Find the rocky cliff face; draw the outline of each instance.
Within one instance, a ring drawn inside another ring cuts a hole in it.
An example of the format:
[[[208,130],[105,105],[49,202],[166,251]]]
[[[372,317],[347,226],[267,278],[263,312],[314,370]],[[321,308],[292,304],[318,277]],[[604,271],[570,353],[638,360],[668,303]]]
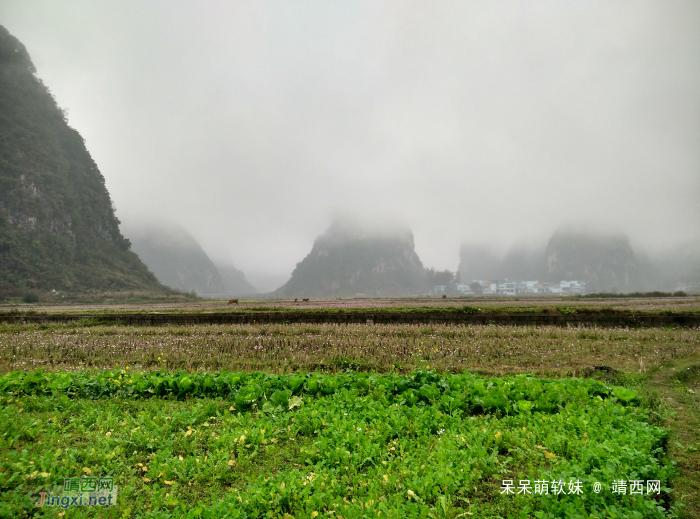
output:
[[[0,292],[10,294],[29,289],[82,291],[91,290],[143,290],[160,292],[165,290],[131,250],[129,242],[122,236],[103,177],[89,154],[79,133],[69,126],[49,91],[35,74],[35,69],[24,46],[0,25]]]
[[[337,221],[321,236],[316,240],[311,251],[303,261],[297,264],[290,280],[272,295],[280,297],[347,297],[360,296],[367,297],[416,295],[428,290],[424,268],[414,249],[413,235],[409,229],[396,229],[384,232],[376,232],[348,222]]]

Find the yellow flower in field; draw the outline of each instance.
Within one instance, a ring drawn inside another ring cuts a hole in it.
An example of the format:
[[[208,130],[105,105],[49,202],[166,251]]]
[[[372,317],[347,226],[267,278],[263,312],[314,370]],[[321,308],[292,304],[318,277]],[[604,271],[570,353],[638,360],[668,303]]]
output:
[[[556,458],[556,455],[553,453],[546,451],[544,453],[545,458],[549,459],[553,459]]]
[[[416,494],[411,490],[409,489],[407,492],[408,495],[413,498],[416,498]]]
[[[83,467],[82,470],[84,473],[89,474],[92,472],[90,468],[86,467]]]
[[[316,511],[312,511],[311,514],[311,518],[314,518],[318,516],[318,512]]]
[[[495,435],[495,438],[498,439],[502,436],[502,434],[499,430]]]
[[[389,481],[388,475],[384,474],[383,477],[386,483],[387,482]]]

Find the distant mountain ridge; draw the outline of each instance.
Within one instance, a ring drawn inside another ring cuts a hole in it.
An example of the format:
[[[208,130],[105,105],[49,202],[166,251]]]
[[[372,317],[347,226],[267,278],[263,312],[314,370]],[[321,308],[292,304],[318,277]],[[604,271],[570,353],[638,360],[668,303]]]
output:
[[[406,296],[420,294],[428,290],[425,271],[415,249],[412,231],[406,228],[398,228],[381,232],[376,232],[348,221],[336,220],[325,233],[317,238],[310,252],[296,267],[287,283],[270,295],[277,297],[355,297]]]
[[[24,46],[0,25],[0,292],[15,296],[26,290],[103,291],[135,290],[161,293],[167,291],[130,249],[130,243],[122,235],[104,179],[90,155],[80,134],[68,125],[61,110],[47,88],[35,75],[36,71]]]
[[[256,290],[245,278],[243,273],[231,266],[217,267],[200,245],[185,229],[179,226],[153,224],[132,229],[128,229],[127,233],[132,243],[132,248],[155,275],[161,283],[175,289],[187,292],[195,291],[199,295],[205,297],[224,297],[255,294]]]

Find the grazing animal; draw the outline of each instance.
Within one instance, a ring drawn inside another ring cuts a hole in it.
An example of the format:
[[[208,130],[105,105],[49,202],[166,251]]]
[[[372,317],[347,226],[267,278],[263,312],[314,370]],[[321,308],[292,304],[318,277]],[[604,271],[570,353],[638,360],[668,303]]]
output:
[[[298,298],[295,298],[294,302],[298,302]]]
[[[303,302],[307,302],[310,300],[307,298],[302,299]]]
[[[442,295],[442,298],[445,299],[446,299],[446,295]]]
[[[228,301],[228,305],[234,304],[238,304],[239,300],[237,299],[231,299]]]

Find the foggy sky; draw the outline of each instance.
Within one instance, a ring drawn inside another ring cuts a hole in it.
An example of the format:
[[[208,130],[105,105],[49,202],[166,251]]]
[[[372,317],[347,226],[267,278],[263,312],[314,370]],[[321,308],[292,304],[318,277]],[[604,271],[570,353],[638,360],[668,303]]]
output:
[[[417,253],[427,267],[457,269],[460,242],[481,242],[504,248],[515,242],[542,242],[561,224],[627,232],[633,243],[656,251],[700,236],[700,1],[477,2],[300,2],[0,0],[0,23],[26,45],[41,78],[68,112],[69,123],[82,134],[105,179],[121,220],[130,225],[153,218],[183,224],[215,260],[229,261],[248,274],[289,275],[338,212],[361,214],[364,218],[405,221],[414,231]]]

